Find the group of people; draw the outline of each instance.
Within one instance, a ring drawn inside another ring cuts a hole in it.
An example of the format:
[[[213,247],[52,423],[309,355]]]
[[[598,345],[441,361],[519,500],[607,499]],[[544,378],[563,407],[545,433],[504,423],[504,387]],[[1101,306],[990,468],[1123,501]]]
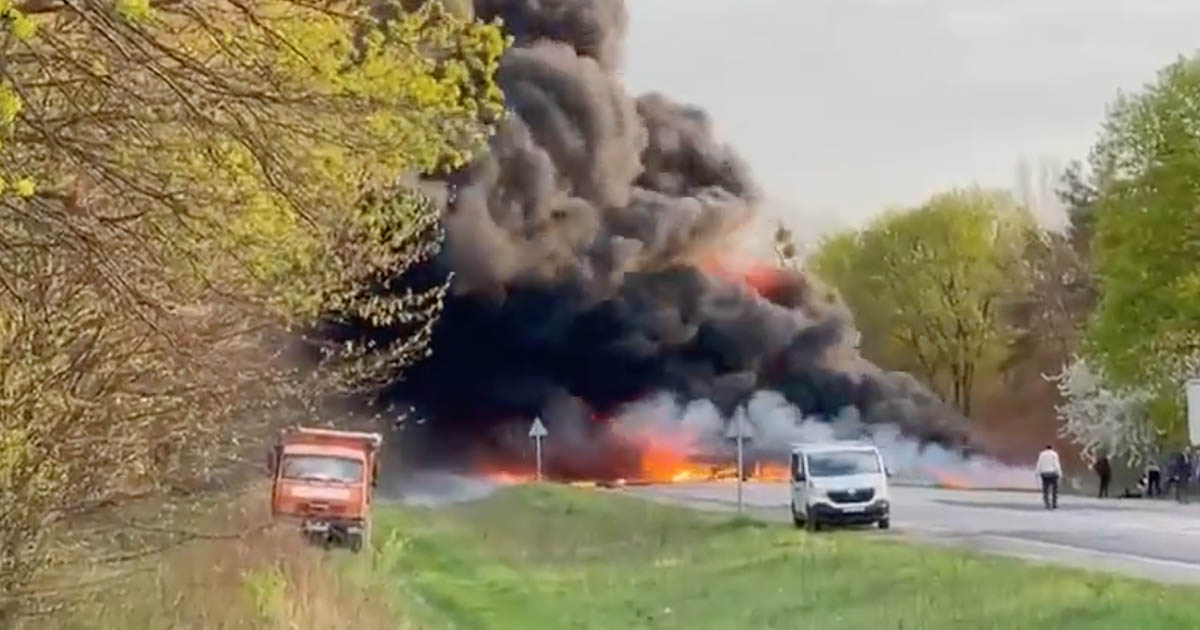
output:
[[[1200,453],[1195,450],[1182,450],[1173,455],[1167,468],[1167,492],[1173,491],[1176,501],[1187,503],[1191,483],[1200,483]],[[1043,502],[1046,509],[1057,509],[1059,482],[1063,473],[1059,456],[1051,445],[1047,445],[1039,455],[1036,465],[1036,473],[1041,483]],[[1162,470],[1157,462],[1152,460],[1144,469],[1138,482],[1136,492],[1126,488],[1122,496],[1126,498],[1163,496],[1162,479]],[[1099,479],[1098,498],[1108,497],[1112,476],[1112,466],[1106,454],[1099,453],[1092,467]]]
[[[1170,459],[1167,469],[1167,492],[1173,491],[1174,497],[1178,502],[1186,502],[1192,483],[1200,481],[1200,466],[1197,466],[1198,454],[1193,451],[1186,450],[1175,453]],[[1125,489],[1122,498],[1156,497],[1164,495],[1162,482],[1163,476],[1162,469],[1157,461],[1151,460],[1143,470],[1137,484],[1136,490]],[[1105,453],[1099,453],[1092,467],[1099,479],[1099,498],[1108,497],[1112,474],[1111,465]]]

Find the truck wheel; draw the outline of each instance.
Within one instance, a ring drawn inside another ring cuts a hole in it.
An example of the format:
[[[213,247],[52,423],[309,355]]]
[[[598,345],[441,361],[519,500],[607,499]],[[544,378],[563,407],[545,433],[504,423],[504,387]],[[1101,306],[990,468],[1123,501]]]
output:
[[[350,538],[350,549],[353,553],[357,554],[362,550],[363,546],[363,534],[356,534]]]
[[[883,518],[878,521],[878,528],[882,530],[886,530],[890,528],[890,520],[887,518]]]
[[[798,512],[794,503],[791,504],[791,510],[795,527],[800,528],[805,526],[805,520]]]

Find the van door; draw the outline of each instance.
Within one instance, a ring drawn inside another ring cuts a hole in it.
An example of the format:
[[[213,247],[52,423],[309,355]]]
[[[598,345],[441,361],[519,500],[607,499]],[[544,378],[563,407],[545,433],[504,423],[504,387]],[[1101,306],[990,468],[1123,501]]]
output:
[[[803,515],[807,515],[807,487],[804,457],[802,453],[793,452],[791,456],[791,479],[790,483],[792,504],[797,514]]]

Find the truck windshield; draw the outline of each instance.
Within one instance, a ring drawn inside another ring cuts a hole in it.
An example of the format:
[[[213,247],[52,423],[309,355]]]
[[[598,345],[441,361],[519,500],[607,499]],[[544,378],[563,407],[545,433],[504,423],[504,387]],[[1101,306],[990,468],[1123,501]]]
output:
[[[354,483],[361,480],[363,466],[362,462],[347,458],[304,455],[292,455],[284,457],[282,469],[282,477],[290,479],[333,481],[348,483]]]
[[[809,473],[812,477],[831,477],[848,475],[880,473],[880,467],[879,460],[875,452],[862,450],[848,450],[816,453],[808,455]]]

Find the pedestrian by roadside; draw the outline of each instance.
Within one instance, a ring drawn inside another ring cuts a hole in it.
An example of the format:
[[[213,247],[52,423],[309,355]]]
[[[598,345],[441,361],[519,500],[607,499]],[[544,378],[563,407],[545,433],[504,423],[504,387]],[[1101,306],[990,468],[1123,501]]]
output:
[[[1161,469],[1156,459],[1152,459],[1149,463],[1146,469],[1147,493],[1147,497],[1161,496],[1162,492],[1161,481]]]
[[[1171,471],[1171,475],[1174,486],[1175,501],[1186,504],[1189,484],[1193,474],[1193,466],[1187,451],[1180,451],[1176,456]]]
[[[1109,496],[1109,487],[1111,479],[1111,466],[1107,456],[1104,452],[1100,452],[1092,468],[1097,474],[1099,478],[1099,485],[1098,498],[1105,498]]]
[[[1062,470],[1059,456],[1051,445],[1046,445],[1043,451],[1039,454],[1035,468],[1036,474],[1041,481],[1043,502],[1046,509],[1058,509],[1058,491],[1059,481],[1062,475]]]

